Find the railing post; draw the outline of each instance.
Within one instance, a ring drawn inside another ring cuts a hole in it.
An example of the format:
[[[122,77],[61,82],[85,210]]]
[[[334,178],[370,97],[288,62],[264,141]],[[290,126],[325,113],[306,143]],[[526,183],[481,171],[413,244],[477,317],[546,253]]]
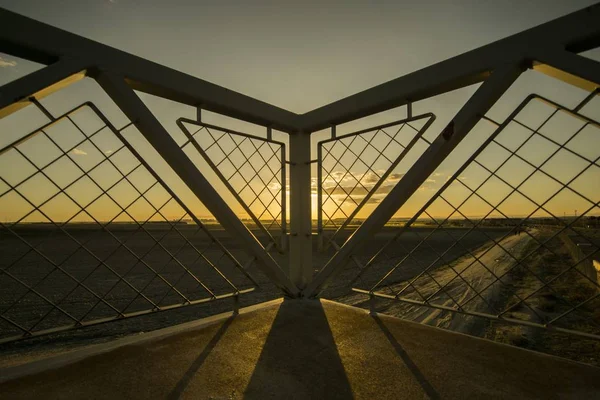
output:
[[[289,276],[292,281],[300,290],[305,287],[311,279],[312,271],[312,230],[311,197],[311,169],[310,158],[311,154],[310,137],[308,133],[303,132],[290,135],[290,207]]]
[[[232,311],[232,315],[235,316],[239,315],[240,304],[239,299],[239,294],[237,294],[232,297],[233,301]]]
[[[376,307],[376,302],[375,304],[376,299],[374,295],[371,293],[369,296],[369,314],[371,315],[375,315],[377,314]]]

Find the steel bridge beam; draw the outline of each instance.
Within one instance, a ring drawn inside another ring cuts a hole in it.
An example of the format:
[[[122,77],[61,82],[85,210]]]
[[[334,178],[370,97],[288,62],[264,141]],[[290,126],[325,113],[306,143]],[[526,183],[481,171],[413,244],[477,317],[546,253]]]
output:
[[[383,228],[383,227],[466,136],[482,117],[507,90],[521,74],[523,68],[519,65],[512,64],[501,68],[494,72],[480,87],[426,151],[412,166],[404,176],[371,214],[315,277],[304,291],[304,297],[313,297],[318,295],[344,266],[348,263],[352,255],[358,247]]]
[[[0,119],[30,104],[29,98],[34,97],[38,100],[55,92],[85,77],[85,71],[87,64],[80,60],[70,60],[69,59],[59,61],[55,63],[2,86],[0,94]]]
[[[17,14],[0,8],[0,50],[18,57],[44,64],[51,64],[64,57],[80,60],[84,59],[125,78],[134,89],[192,106],[202,106],[203,109],[219,113],[260,125],[270,126],[275,129],[291,133],[296,131],[298,115],[280,108],[147,60]]]
[[[302,115],[302,124],[301,129],[312,132],[321,130],[336,125],[401,106],[476,83],[484,81],[496,67],[512,60],[532,60],[537,48],[546,48],[551,45],[557,48],[577,52],[589,50],[600,46],[600,3],[592,6],[460,55],[329,104]]]
[[[312,231],[311,198],[311,143],[309,134],[298,134],[290,137],[290,229],[289,252],[289,269],[291,279],[299,289],[303,289],[311,279],[313,269],[312,258]]]
[[[535,49],[535,62],[533,69],[573,85],[590,92],[600,87],[600,63],[598,62],[561,49]]]
[[[511,60],[530,61],[535,59],[536,49],[552,47],[573,52],[581,52],[600,46],[600,4],[592,6],[415,72],[332,103],[301,115],[291,112],[138,57],[0,8],[0,50],[33,61],[50,64],[63,57],[87,60],[105,69],[124,77],[134,89],[193,106],[201,106],[207,110],[290,133],[313,132],[440,94],[476,83],[484,81],[495,68]]]
[[[227,231],[231,235],[247,249],[257,261],[257,265],[266,276],[275,284],[287,294],[294,297],[298,295],[298,290],[289,278],[251,232],[246,227],[224,201],[219,194],[200,172],[194,164],[180,148],[165,129],[142,101],[121,77],[106,73],[100,73],[97,77],[97,81],[106,92],[134,124],[146,139],[190,189],[203,203]]]
[[[63,81],[84,66],[94,75],[100,70],[99,81],[162,156],[227,229],[240,237],[273,280],[294,296],[310,279],[312,269],[309,251],[311,247],[310,178],[310,158],[309,133],[480,82],[485,82],[455,118],[452,138],[440,136],[397,186],[376,209],[372,216],[351,238],[307,290],[311,295],[317,293],[328,278],[349,255],[352,248],[383,225],[425,179],[450,152],[505,89],[505,85],[513,82],[522,67],[529,67],[536,59],[548,67],[545,73],[557,73],[565,81],[571,75],[580,77],[585,85],[598,82],[598,63],[572,54],[600,46],[600,5],[595,5],[359,93],[301,115],[291,112],[124,52],[5,10],[0,9],[0,50],[28,60],[51,65],[44,69],[3,87],[4,96],[0,100],[1,109],[34,93],[41,96],[39,89]],[[135,94],[133,89],[293,134],[290,152],[292,156],[290,183],[293,194],[291,201],[292,237],[290,280],[228,207],[184,153],[180,151],[165,130]]]

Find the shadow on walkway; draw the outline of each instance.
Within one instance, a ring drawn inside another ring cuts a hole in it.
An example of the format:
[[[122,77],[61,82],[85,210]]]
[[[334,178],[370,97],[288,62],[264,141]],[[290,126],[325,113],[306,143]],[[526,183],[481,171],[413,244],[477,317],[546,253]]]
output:
[[[306,300],[282,302],[267,338],[245,394],[246,398],[279,398],[284,399],[299,398],[306,399],[310,398],[347,399],[352,398],[352,391],[335,343],[324,311],[319,301]]]
[[[372,317],[402,360],[414,376],[429,398],[434,399],[440,399],[440,395],[429,382],[399,343],[397,341],[393,335],[388,329],[380,318],[376,315],[372,315]]]
[[[190,366],[186,372],[171,392],[168,397],[169,400],[178,400],[188,385],[207,358],[211,352],[216,346],[236,317],[231,315],[221,326],[210,341],[205,347],[198,357]]]

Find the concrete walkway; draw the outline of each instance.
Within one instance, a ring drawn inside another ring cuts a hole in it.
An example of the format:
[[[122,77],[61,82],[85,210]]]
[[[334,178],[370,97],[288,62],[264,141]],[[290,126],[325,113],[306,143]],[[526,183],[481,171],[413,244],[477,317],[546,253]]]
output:
[[[98,398],[111,399],[128,398],[151,399],[169,398],[224,399],[250,398],[254,399],[367,398],[391,399],[408,398],[500,398],[589,399],[600,398],[600,369],[569,361],[384,316],[370,316],[363,310],[328,301],[292,300],[276,301],[234,317],[214,317],[210,325],[189,324],[62,356],[0,371],[0,398],[12,399],[33,398]]]

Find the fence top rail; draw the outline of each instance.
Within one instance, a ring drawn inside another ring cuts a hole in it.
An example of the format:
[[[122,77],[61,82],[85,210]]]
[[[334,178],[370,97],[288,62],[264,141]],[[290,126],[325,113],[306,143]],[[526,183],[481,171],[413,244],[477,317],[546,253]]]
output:
[[[124,77],[134,89],[185,104],[202,108],[253,123],[269,127],[288,133],[313,132],[463,87],[485,80],[494,69],[506,63],[522,63],[528,67],[534,57],[531,52],[540,47],[566,50],[574,52],[583,52],[600,46],[600,3],[581,10],[409,74],[358,93],[303,114],[295,113],[128,53],[1,8],[0,13],[0,51],[25,59],[48,65],[64,58],[82,60],[90,67],[88,73],[93,75],[96,70],[107,70]]]

